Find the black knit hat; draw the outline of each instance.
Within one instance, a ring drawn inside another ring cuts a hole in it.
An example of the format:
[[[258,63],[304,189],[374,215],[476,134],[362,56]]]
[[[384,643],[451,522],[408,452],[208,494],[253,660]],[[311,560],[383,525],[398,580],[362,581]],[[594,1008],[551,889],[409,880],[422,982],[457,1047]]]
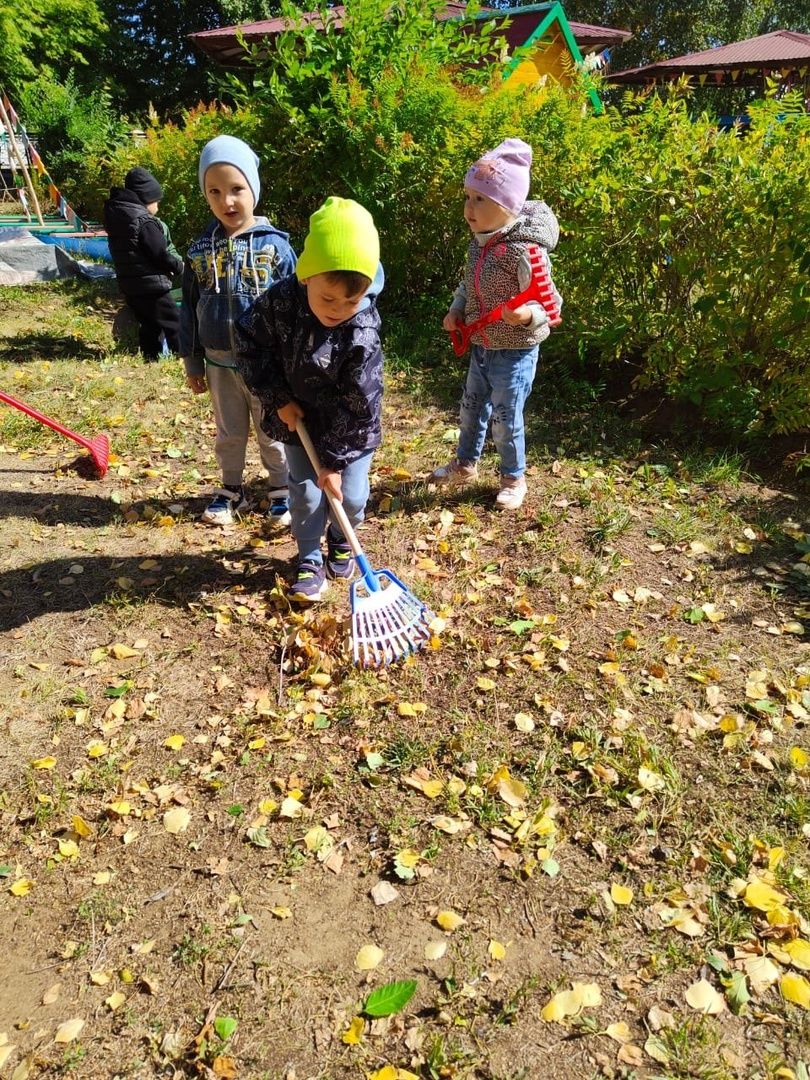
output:
[[[161,201],[163,197],[163,190],[160,184],[150,172],[142,167],[134,167],[126,175],[124,184],[125,188],[133,192],[144,205]]]

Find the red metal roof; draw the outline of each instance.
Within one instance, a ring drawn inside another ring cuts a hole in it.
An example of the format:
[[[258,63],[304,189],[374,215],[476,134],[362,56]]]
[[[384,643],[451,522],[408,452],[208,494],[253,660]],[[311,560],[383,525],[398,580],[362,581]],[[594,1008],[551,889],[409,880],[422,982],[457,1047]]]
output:
[[[240,63],[245,53],[236,37],[239,31],[248,43],[258,43],[267,38],[273,37],[293,24],[282,16],[271,19],[202,31],[191,34],[189,38],[214,60],[225,65]],[[507,10],[482,8],[481,16],[499,19],[509,18],[512,22],[509,37],[511,45],[520,44],[527,39],[538,24],[544,9],[550,6],[541,4]],[[569,22],[573,37],[584,51],[617,46],[632,36],[630,31],[583,23]],[[467,3],[449,0],[446,7],[437,17],[441,20],[461,17],[465,12]],[[338,5],[330,9],[336,29],[343,25],[344,5]],[[302,19],[321,26],[320,12],[302,13]]]
[[[753,68],[758,69],[782,68],[810,64],[810,34],[784,30],[778,30],[760,36],[722,46],[661,61],[648,65],[615,73],[608,77],[609,81],[635,83],[671,79],[683,74],[704,74]]]

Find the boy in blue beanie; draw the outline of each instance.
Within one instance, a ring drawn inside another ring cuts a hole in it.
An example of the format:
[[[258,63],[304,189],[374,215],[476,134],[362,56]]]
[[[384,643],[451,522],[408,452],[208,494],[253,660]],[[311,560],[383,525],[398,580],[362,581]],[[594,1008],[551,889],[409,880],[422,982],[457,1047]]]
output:
[[[250,147],[237,137],[222,135],[208,142],[201,152],[198,173],[200,187],[215,218],[190,246],[183,281],[180,340],[187,381],[194,393],[210,392],[216,424],[215,451],[223,481],[201,518],[204,523],[221,526],[233,524],[235,514],[249,506],[243,482],[246,448],[252,422],[259,444],[261,460],[270,477],[268,522],[276,529],[290,524],[286,460],[283,446],[264,432],[261,425],[261,404],[247,387],[236,365],[235,322],[273,283],[292,274],[297,260],[286,235],[253,212],[260,196],[259,160]]]

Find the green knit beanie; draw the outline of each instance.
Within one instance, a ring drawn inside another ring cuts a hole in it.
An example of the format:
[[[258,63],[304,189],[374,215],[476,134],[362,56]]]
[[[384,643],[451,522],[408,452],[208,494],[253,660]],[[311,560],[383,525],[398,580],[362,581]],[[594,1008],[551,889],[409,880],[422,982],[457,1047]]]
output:
[[[358,272],[373,280],[377,271],[380,256],[379,237],[371,215],[364,207],[353,200],[330,196],[310,218],[310,228],[296,269],[297,279],[302,280],[321,273],[337,270]]]

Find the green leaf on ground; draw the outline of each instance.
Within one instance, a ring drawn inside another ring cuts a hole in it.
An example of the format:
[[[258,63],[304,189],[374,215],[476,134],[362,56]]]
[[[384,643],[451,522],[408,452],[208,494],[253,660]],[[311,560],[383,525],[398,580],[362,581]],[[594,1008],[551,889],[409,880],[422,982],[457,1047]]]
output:
[[[399,1012],[411,999],[417,988],[417,982],[413,980],[405,980],[386,984],[371,993],[366,1000],[362,1012],[371,1017],[385,1017]]]

